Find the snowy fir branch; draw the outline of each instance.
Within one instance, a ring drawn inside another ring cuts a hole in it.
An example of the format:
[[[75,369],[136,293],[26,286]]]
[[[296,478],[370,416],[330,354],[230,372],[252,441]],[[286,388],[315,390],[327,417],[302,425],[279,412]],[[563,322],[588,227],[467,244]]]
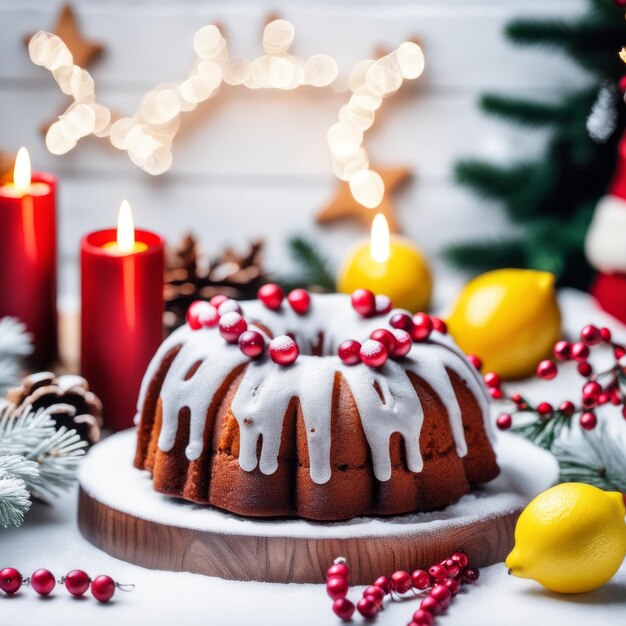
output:
[[[4,393],[8,388],[17,384],[21,367],[24,359],[30,355],[33,350],[32,339],[31,335],[27,332],[25,325],[17,319],[12,317],[0,318],[0,393]]]
[[[50,412],[54,407],[37,411],[27,408],[23,411],[17,412],[15,406],[3,400],[0,404],[0,525],[5,526],[12,524],[19,525],[28,507],[24,502],[24,492],[28,503],[29,494],[49,502],[61,490],[69,488],[74,481],[79,461],[87,445],[74,430],[67,430],[64,426],[57,430]]]

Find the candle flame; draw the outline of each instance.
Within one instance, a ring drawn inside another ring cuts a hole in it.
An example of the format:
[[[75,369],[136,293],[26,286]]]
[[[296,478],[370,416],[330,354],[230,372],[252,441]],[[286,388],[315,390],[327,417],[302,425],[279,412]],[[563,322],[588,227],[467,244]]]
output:
[[[390,249],[390,236],[388,222],[383,214],[378,213],[375,217],[372,223],[370,242],[370,253],[373,260],[379,263],[385,263],[389,257]]]
[[[135,231],[133,217],[131,207],[127,200],[123,200],[120,206],[118,218],[117,233],[117,244],[120,251],[125,253],[133,251],[135,246]]]
[[[22,194],[26,193],[30,186],[31,182],[31,166],[29,154],[25,147],[21,147],[17,154],[14,167],[14,173],[13,177],[14,181],[14,185],[17,191]]]

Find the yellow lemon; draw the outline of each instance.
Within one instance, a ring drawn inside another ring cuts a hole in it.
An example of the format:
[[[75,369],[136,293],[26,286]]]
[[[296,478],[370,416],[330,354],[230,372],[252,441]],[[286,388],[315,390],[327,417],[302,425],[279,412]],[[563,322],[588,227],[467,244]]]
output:
[[[460,347],[468,354],[474,354],[482,360],[484,372],[493,371],[508,379],[525,377],[533,374],[538,362],[549,355],[554,344],[561,337],[561,318],[554,288],[554,277],[551,273],[517,269],[501,269],[482,274],[470,281],[462,291],[447,322],[449,330]]]
[[[615,492],[606,492],[590,485],[579,483],[564,483],[547,490],[530,502],[519,518],[515,531],[515,547],[506,559],[506,565],[512,574],[524,578],[534,579],[549,590],[562,593],[580,593],[595,589],[605,584],[618,570],[626,554],[626,509],[622,494]]]
[[[384,261],[376,261],[372,256],[369,242],[359,246],[347,258],[340,272],[338,280],[338,292],[351,293],[360,288],[368,289],[377,295],[386,295],[391,299],[393,306],[403,308],[413,312],[426,310],[429,305],[433,286],[431,272],[423,255],[407,239],[392,236],[387,257]]]

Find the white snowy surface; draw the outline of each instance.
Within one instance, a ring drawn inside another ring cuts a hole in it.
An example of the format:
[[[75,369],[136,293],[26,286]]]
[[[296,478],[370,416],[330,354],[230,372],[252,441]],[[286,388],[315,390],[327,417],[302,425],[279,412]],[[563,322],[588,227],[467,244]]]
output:
[[[21,626],[87,624],[91,626],[157,626],[176,624],[183,626],[241,626],[254,624],[264,626],[338,626],[342,623],[332,613],[323,585],[290,585],[228,581],[191,574],[151,571],[115,559],[95,548],[80,535],[76,523],[77,490],[62,496],[52,507],[36,503],[20,529],[0,530],[0,567],[15,566],[27,575],[39,567],[46,567],[59,576],[74,568],[83,568],[93,576],[106,572],[120,582],[133,582],[137,587],[133,593],[118,593],[109,605],[97,605],[91,596],[75,601],[62,589],[57,589],[49,599],[41,599],[28,589],[13,597],[0,596],[0,625]],[[602,588],[587,594],[564,596],[545,591],[535,582],[508,577],[503,563],[482,569],[479,584],[462,592],[436,623],[441,626],[524,626],[536,622],[573,626],[616,626],[623,623],[626,612],[626,562],[613,579]],[[565,290],[560,295],[565,332],[572,335],[587,322],[609,325],[621,340],[626,339],[626,329],[596,309],[587,295]],[[556,400],[566,398],[572,387],[568,371],[553,381],[516,384],[535,400],[551,393]],[[378,626],[404,626],[418,607],[417,599],[390,605],[374,622]],[[611,439],[626,441],[626,422],[616,412],[600,415],[600,425],[616,435]],[[541,477],[543,469],[533,463],[538,458],[530,453],[524,460],[532,475]],[[586,434],[574,429],[571,445]],[[129,459],[119,457],[118,465],[128,464]],[[358,590],[354,589],[350,597],[358,599]],[[289,525],[282,522],[283,533]],[[359,617],[353,623],[364,623]]]
[[[133,582],[137,587],[133,593],[117,593],[110,605],[98,605],[90,595],[82,600],[72,600],[64,589],[56,589],[49,599],[40,599],[29,588],[13,597],[0,596],[0,623],[4,626],[71,626],[75,625],[102,626],[201,626],[340,626],[341,622],[333,614],[323,585],[290,585],[228,581],[191,574],[150,571],[112,558],[88,543],[79,533],[76,524],[76,492],[64,495],[54,506],[35,505],[20,529],[0,530],[0,566],[12,565],[28,574],[43,565],[59,576],[78,566],[93,575],[108,573],[120,582]],[[573,626],[615,626],[622,624],[626,609],[626,563],[611,582],[597,591],[577,596],[559,596],[545,591],[537,584],[508,576],[502,563],[481,570],[480,582],[460,594],[436,623],[441,626],[524,626],[536,622]],[[404,626],[418,607],[417,599],[390,605],[373,623],[377,626]],[[351,597],[358,599],[359,589],[351,591]],[[359,619],[354,619],[355,624],[365,623]]]
[[[111,436],[92,450],[81,466],[80,483],[88,494],[116,509],[148,520],[183,527],[237,535],[284,537],[314,537],[335,538],[400,535],[412,532],[418,528],[435,533],[441,531],[450,520],[465,525],[503,513],[511,512],[526,504],[530,499],[556,482],[558,474],[557,465],[552,455],[513,435],[503,433],[497,440],[496,451],[502,472],[500,476],[483,489],[462,498],[458,503],[438,512],[402,515],[389,518],[361,517],[347,522],[323,524],[294,519],[268,520],[255,520],[234,516],[209,507],[195,505],[158,494],[152,490],[148,474],[125,463],[111,463],[116,459],[132,459],[136,437],[134,429]],[[525,463],[518,463],[522,457]]]

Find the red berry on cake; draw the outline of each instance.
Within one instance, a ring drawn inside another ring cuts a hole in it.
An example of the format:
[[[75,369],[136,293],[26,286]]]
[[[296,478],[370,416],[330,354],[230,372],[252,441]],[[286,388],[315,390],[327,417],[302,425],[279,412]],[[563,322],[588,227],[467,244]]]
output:
[[[405,313],[395,313],[395,314],[390,317],[389,323],[391,327],[397,329],[401,329],[410,333],[413,327],[413,324],[411,316]]]
[[[412,337],[414,341],[419,342],[427,340],[433,330],[433,322],[429,315],[425,313],[416,313],[412,319],[413,324]]]
[[[482,367],[482,360],[478,357],[477,356],[472,354],[467,354],[469,355],[466,355],[467,360],[479,371]]]
[[[209,303],[217,309],[218,309],[221,304],[227,300],[229,300],[228,296],[221,294],[219,294],[214,296],[210,299]]]
[[[247,329],[247,323],[240,313],[233,311],[227,313],[220,318],[219,325],[220,335],[229,343],[236,343],[243,332],[244,333]]]
[[[259,288],[257,295],[258,299],[268,308],[272,310],[278,310],[281,306],[285,295],[283,289],[278,285],[274,283],[267,283]]]
[[[355,365],[361,362],[360,354],[361,344],[354,340],[346,340],[341,343],[338,348],[338,356],[345,365]]]
[[[491,388],[499,388],[502,382],[501,377],[497,374],[493,372],[489,372],[484,375],[484,381],[487,386]]]
[[[357,313],[363,317],[369,317],[375,314],[376,310],[376,299],[374,295],[371,291],[363,289],[358,289],[351,295],[351,302],[353,307],[357,312]]]
[[[189,306],[186,317],[187,323],[192,330],[198,330],[201,328],[207,328],[217,326],[220,317],[216,308],[207,302],[205,301],[195,301]]]
[[[219,315],[222,316],[227,313],[234,312],[242,314],[242,310],[241,307],[237,301],[233,299],[226,299],[219,305],[218,310]]]
[[[448,330],[447,329],[447,325],[440,317],[430,316],[433,324],[433,329],[438,332],[442,334],[447,334]]]
[[[287,335],[281,335],[271,340],[269,347],[269,357],[277,364],[285,366],[293,364],[299,356],[299,350],[295,340]]]
[[[412,337],[407,331],[400,329],[392,329],[392,333],[395,339],[395,346],[391,352],[390,356],[395,359],[404,357],[408,354],[412,346]]]
[[[374,340],[379,341],[384,344],[390,354],[396,348],[396,341],[395,337],[390,330],[384,329],[383,328],[372,331],[369,338]]]
[[[392,301],[388,296],[384,295],[377,295],[375,298],[375,311],[376,315],[383,315],[390,312],[392,308]]]
[[[305,315],[309,311],[311,299],[310,294],[304,289],[299,288],[293,290],[288,294],[287,299],[292,309],[299,315]]]
[[[265,341],[262,335],[257,331],[251,330],[247,330],[240,335],[238,341],[241,351],[250,358],[257,358],[264,353],[265,345]]]
[[[366,365],[373,368],[381,367],[387,361],[388,355],[388,349],[382,342],[368,338],[361,346],[359,354],[362,362]]]

